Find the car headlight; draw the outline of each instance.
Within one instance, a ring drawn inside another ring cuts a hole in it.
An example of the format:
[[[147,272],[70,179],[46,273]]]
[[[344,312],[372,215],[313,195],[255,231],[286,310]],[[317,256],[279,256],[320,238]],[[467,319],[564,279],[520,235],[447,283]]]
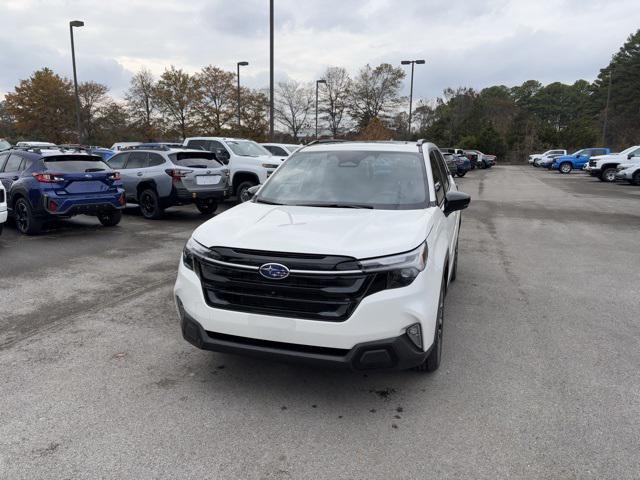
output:
[[[210,250],[206,247],[194,240],[191,236],[183,248],[182,259],[183,263],[185,267],[193,271],[194,271],[194,256],[197,255],[202,256],[206,256],[210,254]]]
[[[372,258],[359,261],[359,265],[362,271],[369,273],[386,273],[386,288],[397,288],[407,286],[413,282],[420,272],[424,270],[426,266],[428,255],[428,248],[425,242],[413,250],[404,253],[388,256]]]

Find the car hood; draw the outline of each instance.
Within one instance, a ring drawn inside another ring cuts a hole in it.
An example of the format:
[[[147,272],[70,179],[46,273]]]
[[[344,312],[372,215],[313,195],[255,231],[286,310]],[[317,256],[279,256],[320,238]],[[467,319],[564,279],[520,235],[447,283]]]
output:
[[[298,253],[344,255],[356,258],[366,258],[393,254],[413,249],[424,241],[432,225],[434,208],[423,210],[391,210],[349,209],[291,206],[277,206],[247,202],[228,210],[203,224],[194,231],[193,238],[206,247],[222,246],[245,249]]]
[[[621,156],[620,154],[612,153],[614,154],[599,155],[590,157],[590,160],[594,160],[598,161],[603,160],[619,160]]]

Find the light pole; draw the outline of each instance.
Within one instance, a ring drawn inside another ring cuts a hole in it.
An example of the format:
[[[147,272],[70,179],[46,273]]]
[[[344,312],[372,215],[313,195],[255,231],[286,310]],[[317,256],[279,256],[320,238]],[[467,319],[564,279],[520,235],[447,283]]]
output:
[[[410,138],[411,134],[412,114],[412,102],[413,90],[414,72],[414,68],[415,64],[424,64],[426,63],[424,59],[418,60],[407,60],[401,61],[401,65],[407,65],[411,64],[411,75],[410,98],[409,116],[408,127],[408,137]]]
[[[269,123],[270,140],[273,141],[274,135],[274,0],[270,0],[270,93],[269,108],[270,112],[269,119],[270,125]]]
[[[240,135],[241,121],[241,102],[240,79],[240,66],[249,66],[249,63],[245,61],[240,61],[242,62],[237,62],[237,106],[238,128],[238,135]]]
[[[73,27],[84,27],[84,21],[74,20],[69,23],[71,43],[71,48],[73,69],[74,85],[75,92],[76,114],[77,125],[78,135],[78,142],[82,144],[82,133],[81,120],[80,105],[78,87],[76,67],[75,54]]]
[[[321,80],[316,80],[316,86],[315,107],[315,138],[317,141],[318,137],[318,98],[319,84],[325,84],[326,86],[326,80],[320,79]]]

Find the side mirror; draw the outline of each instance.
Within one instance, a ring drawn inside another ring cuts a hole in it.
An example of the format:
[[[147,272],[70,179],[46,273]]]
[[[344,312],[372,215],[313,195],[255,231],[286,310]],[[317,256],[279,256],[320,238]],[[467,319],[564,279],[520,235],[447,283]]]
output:
[[[248,200],[252,199],[262,186],[260,183],[259,185],[257,185],[253,186],[246,190],[247,200]]]
[[[445,200],[444,211],[445,216],[448,216],[451,212],[462,210],[467,208],[470,202],[471,198],[468,194],[462,192],[456,191],[451,191],[446,194]]]
[[[630,159],[632,159],[634,156],[634,154],[629,153],[627,158]]]

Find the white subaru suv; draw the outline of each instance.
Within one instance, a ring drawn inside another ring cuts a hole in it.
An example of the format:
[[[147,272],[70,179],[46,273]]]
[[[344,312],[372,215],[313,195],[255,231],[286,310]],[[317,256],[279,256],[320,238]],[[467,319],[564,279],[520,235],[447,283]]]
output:
[[[414,367],[424,371],[436,371],[441,360],[445,294],[449,283],[456,278],[460,211],[469,205],[470,197],[458,191],[437,145],[421,141],[416,143],[340,142],[321,142],[302,148],[290,156],[262,186],[251,189],[252,199],[220,214],[197,228],[183,249],[174,294],[183,336],[189,342],[202,349],[354,369],[404,369]]]

